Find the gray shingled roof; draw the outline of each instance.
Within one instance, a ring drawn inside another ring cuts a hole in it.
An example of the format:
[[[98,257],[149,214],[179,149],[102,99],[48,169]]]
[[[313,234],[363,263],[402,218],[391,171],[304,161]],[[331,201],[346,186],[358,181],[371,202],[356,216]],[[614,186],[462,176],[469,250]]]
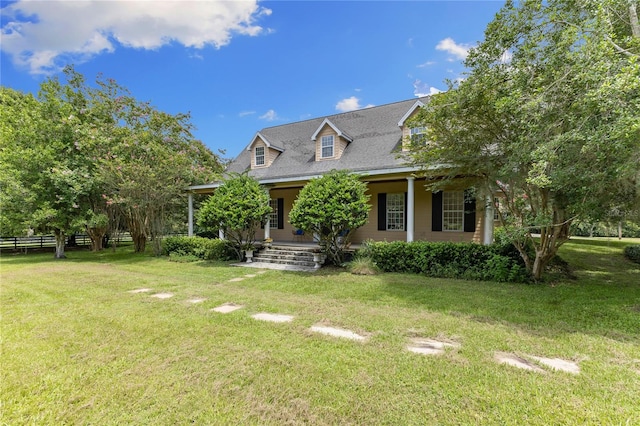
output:
[[[401,147],[402,132],[397,124],[418,99],[414,99],[323,117],[263,129],[259,131],[272,144],[284,150],[269,167],[250,170],[252,152],[245,149],[228,165],[227,172],[247,172],[258,180],[295,178],[320,175],[334,169],[344,169],[356,172],[365,172],[369,170],[382,170],[406,167],[405,161],[398,157]],[[332,160],[315,161],[315,143],[311,138],[326,117],[339,129],[353,138],[340,159]],[[422,103],[426,98],[421,98]]]

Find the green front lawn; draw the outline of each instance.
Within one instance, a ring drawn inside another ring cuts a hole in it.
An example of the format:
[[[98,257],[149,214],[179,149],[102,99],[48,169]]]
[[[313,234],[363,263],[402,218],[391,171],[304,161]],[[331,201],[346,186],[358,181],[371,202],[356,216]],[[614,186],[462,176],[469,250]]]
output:
[[[561,254],[573,267],[578,279],[543,285],[521,285],[426,278],[399,274],[357,276],[331,268],[312,274],[271,271],[233,283],[230,279],[258,272],[254,269],[232,267],[219,263],[179,263],[132,253],[128,247],[115,253],[70,252],[66,261],[54,261],[51,254],[1,255],[2,422],[8,424],[403,424],[640,424],[640,266],[623,258],[622,249],[629,241],[576,239],[562,248]],[[495,362],[496,351],[577,361],[582,371],[578,375],[546,369],[544,373],[530,372]],[[417,355],[404,349],[412,337],[449,340],[462,345],[439,356]],[[316,324],[345,328],[367,336],[367,342],[358,342],[312,333],[309,328]],[[250,315],[261,312],[294,315],[293,322],[280,324],[255,321]],[[228,315],[210,311],[227,301],[246,306]],[[162,301],[149,295],[164,291],[175,295]],[[151,288],[149,293],[129,294],[129,290]],[[207,298],[200,304],[189,303],[192,298]]]

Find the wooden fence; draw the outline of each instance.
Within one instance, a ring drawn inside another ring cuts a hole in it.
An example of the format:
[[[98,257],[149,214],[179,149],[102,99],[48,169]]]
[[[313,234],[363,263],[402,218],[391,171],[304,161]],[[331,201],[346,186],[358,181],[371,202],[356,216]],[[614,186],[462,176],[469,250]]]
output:
[[[42,236],[20,237],[0,237],[0,250],[12,250],[35,248],[44,248],[55,247],[55,235],[40,235]],[[91,242],[90,238],[84,234],[75,234],[75,242],[71,241],[68,236],[66,246],[90,246]],[[119,235],[116,239],[119,242],[131,242],[132,240],[129,233],[124,233]],[[109,243],[111,245],[111,239]]]
[[[55,247],[55,235],[40,235],[42,236],[20,237],[0,237],[0,250],[13,250],[35,248],[46,248]],[[70,237],[67,237],[67,242],[66,247],[72,246],[85,247],[89,247],[91,243],[90,238],[85,234],[75,234],[75,242],[70,241]],[[131,235],[127,232],[119,233],[116,237],[111,238],[105,248],[110,247],[114,239],[118,244],[123,243],[132,243]],[[188,234],[180,233],[165,235],[165,237],[174,236],[185,236]]]

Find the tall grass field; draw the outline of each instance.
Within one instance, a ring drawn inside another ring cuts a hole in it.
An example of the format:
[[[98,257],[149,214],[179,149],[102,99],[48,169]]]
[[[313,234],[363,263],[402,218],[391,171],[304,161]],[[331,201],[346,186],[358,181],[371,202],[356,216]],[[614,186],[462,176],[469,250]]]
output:
[[[208,262],[181,263],[134,253],[127,246],[115,252],[69,252],[67,260],[54,260],[51,253],[17,254],[3,252],[0,259],[1,355],[1,423],[6,425],[121,424],[366,425],[485,424],[508,425],[640,425],[640,266],[623,257],[624,246],[640,240],[574,239],[562,247],[560,255],[568,262],[576,278],[561,278],[534,285],[435,279],[403,274],[355,275],[340,269],[324,269],[314,273],[267,271]],[[578,374],[543,367],[533,372],[496,361],[498,352],[528,359],[533,356],[571,361],[581,368]],[[415,354],[406,348],[415,337],[456,343],[439,355]],[[361,342],[312,332],[314,324],[349,330],[367,338]],[[259,312],[294,316],[289,323],[264,322],[251,317]],[[244,306],[225,315],[211,310],[227,302]],[[165,300],[152,296],[162,293],[173,295]]]

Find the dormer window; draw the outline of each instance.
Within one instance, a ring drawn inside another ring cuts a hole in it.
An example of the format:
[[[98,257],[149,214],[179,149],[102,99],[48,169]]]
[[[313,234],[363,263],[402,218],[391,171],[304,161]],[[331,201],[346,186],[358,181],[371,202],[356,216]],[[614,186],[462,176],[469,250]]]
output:
[[[426,143],[426,127],[420,126],[422,127],[414,127],[410,129],[410,137],[411,143],[416,144],[422,144]]]
[[[330,158],[334,156],[334,136],[332,135],[328,135],[326,136],[322,136],[321,141],[321,158]]]
[[[265,147],[263,146],[259,146],[255,147],[255,165],[257,166],[261,166],[265,165]]]

